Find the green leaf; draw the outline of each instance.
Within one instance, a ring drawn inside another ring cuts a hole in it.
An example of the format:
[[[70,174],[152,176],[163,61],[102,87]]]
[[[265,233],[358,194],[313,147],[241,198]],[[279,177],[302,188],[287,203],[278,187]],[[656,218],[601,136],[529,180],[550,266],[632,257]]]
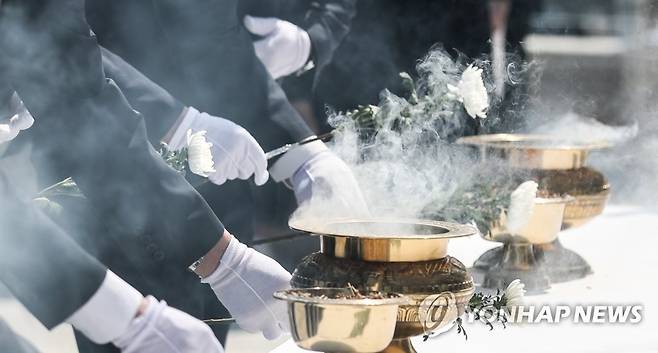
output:
[[[37,194],[37,198],[51,198],[57,196],[66,196],[73,197],[86,198],[75,182],[71,177],[69,177],[55,184],[44,189]]]

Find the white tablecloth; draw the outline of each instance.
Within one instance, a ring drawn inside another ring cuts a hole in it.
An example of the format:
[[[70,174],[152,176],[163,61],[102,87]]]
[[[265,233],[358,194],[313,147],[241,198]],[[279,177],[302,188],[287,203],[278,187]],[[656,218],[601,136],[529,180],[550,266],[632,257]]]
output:
[[[572,352],[658,352],[658,266],[658,212],[629,207],[609,206],[603,215],[580,227],[561,233],[560,238],[564,246],[577,252],[585,258],[592,267],[594,273],[583,279],[564,283],[553,284],[551,289],[545,294],[528,297],[527,302],[531,304],[576,305],[612,305],[639,304],[643,306],[642,322],[638,324],[575,324],[568,321],[557,324],[530,324],[509,326],[505,329],[497,326],[493,332],[479,322],[465,325],[470,337],[467,341],[453,330],[424,342],[415,338],[414,343],[419,353],[454,352],[503,352],[507,353]],[[477,237],[452,241],[449,253],[469,266],[486,250],[497,245]],[[298,348],[289,340],[270,353],[297,353],[309,352]]]

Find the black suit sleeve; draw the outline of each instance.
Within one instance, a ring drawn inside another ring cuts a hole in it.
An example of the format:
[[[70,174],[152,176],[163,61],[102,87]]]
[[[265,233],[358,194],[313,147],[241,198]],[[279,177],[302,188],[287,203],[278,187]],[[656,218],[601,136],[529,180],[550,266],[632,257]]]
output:
[[[316,77],[321,73],[323,68],[331,61],[334,52],[349,31],[351,22],[356,13],[356,0],[326,0],[318,1],[296,0],[272,0],[268,1],[248,0],[241,5],[241,13],[261,17],[275,17],[289,21],[305,29],[309,35],[312,43],[312,55],[316,69]]]
[[[2,195],[0,206],[0,280],[7,286],[18,300],[47,327],[51,328],[64,321],[93,295],[103,281],[106,271],[102,265],[79,247],[76,243],[30,202],[19,197],[16,189],[3,174],[4,170],[0,170],[0,188]]]
[[[165,135],[181,114],[185,106],[170,94],[166,90],[155,83],[120,57],[105,48],[101,47],[101,51],[103,66],[107,77],[115,81],[133,108],[140,112],[143,116],[146,124],[148,137],[152,144],[157,146],[161,138]]]
[[[69,171],[92,205],[129,234],[149,234],[163,251],[168,262],[180,266],[188,266],[213,247],[225,229],[199,194],[176,172],[166,165],[148,142],[143,119],[128,103],[116,85],[104,75],[100,49],[84,18],[84,2],[80,0],[22,1],[3,1],[0,22],[0,31],[14,34],[0,38],[1,59],[0,68],[35,117],[35,125],[22,138],[32,138],[36,147],[32,157],[41,174],[53,169],[64,169]],[[36,286],[39,298],[32,301],[51,301],[49,295],[62,289],[50,280],[48,288]],[[39,214],[33,216],[34,226],[44,224]],[[48,233],[48,229],[36,229],[43,234]],[[18,224],[10,223],[3,232]],[[31,233],[34,229],[27,227],[24,232]],[[9,271],[6,276],[12,276],[15,271]],[[19,261],[13,268],[18,271]],[[34,284],[30,282],[24,291]],[[55,318],[63,318],[60,312]]]

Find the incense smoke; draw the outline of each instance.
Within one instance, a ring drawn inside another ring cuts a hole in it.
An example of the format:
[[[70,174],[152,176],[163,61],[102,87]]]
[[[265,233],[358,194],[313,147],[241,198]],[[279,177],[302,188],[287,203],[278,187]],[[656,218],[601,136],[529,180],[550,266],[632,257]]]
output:
[[[455,192],[477,182],[474,178],[496,178],[496,173],[506,173],[499,168],[484,171],[471,154],[462,147],[453,143],[456,138],[472,134],[514,132],[547,134],[576,143],[607,141],[613,148],[590,154],[588,165],[598,169],[611,180],[613,192],[621,191],[624,195],[620,200],[626,200],[638,186],[652,190],[658,196],[658,183],[655,177],[658,173],[658,141],[650,138],[632,148],[628,147],[639,132],[638,123],[628,126],[608,126],[592,118],[581,117],[572,112],[550,120],[545,117],[538,119],[532,117],[532,104],[537,104],[530,97],[529,88],[537,85],[539,77],[537,64],[514,61],[509,64],[507,82],[513,89],[506,99],[498,99],[492,94],[495,90],[491,78],[491,63],[484,59],[471,62],[462,55],[455,60],[445,51],[436,46],[417,66],[421,76],[407,97],[401,97],[386,90],[382,92],[376,122],[377,133],[364,140],[363,128],[346,114],[334,113],[329,122],[336,128],[337,136],[329,147],[349,165],[364,193],[372,218],[422,218],[428,208],[439,209],[447,204]],[[463,70],[472,63],[485,71],[485,85],[493,100],[486,119],[475,120],[462,113],[450,114],[462,108],[444,100],[445,87],[455,84]],[[313,200],[298,209],[292,218],[319,217],[348,217],[355,216],[350,209],[338,209],[330,198]],[[639,179],[628,186],[629,173]],[[423,103],[413,104],[422,96],[429,97]]]
[[[329,122],[336,130],[336,138],[329,144],[331,149],[349,165],[362,190],[372,218],[421,218],[428,207],[439,209],[448,202],[455,191],[473,182],[474,173],[481,173],[476,161],[467,149],[454,143],[457,138],[486,131],[495,131],[502,122],[509,124],[501,114],[506,110],[500,108],[504,103],[513,106],[510,102],[495,98],[493,94],[495,88],[491,79],[491,62],[486,60],[471,61],[463,56],[453,59],[443,48],[435,47],[418,65],[419,79],[414,83],[407,75],[401,75],[408,88],[407,96],[401,97],[386,90],[382,92],[379,108],[373,108],[374,115],[365,128],[363,123],[352,118],[349,113],[334,113]],[[491,102],[486,119],[472,118],[450,88],[457,86],[463,71],[471,65],[484,70],[484,83]],[[336,210],[336,203],[330,198],[312,200],[299,208],[293,218],[311,218],[332,216],[345,217],[355,216],[351,209]],[[508,84],[515,85],[520,81],[519,76],[507,77]],[[523,66],[516,62],[510,65]]]

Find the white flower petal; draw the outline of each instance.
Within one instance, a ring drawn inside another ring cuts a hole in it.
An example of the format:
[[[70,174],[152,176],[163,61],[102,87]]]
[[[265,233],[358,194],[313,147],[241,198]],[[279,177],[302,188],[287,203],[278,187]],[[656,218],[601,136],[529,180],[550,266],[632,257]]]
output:
[[[454,94],[458,96],[461,102],[463,102],[465,109],[471,118],[486,118],[486,111],[489,106],[488,94],[482,78],[482,69],[469,65],[464,71],[461,76],[461,78],[456,87],[452,85],[448,84],[449,95]]]
[[[534,201],[536,197],[538,185],[535,181],[526,181],[519,186],[510,196],[510,205],[507,218],[507,230],[513,234],[523,228],[529,221],[534,208]]]
[[[188,164],[190,169],[193,173],[207,178],[210,174],[215,172],[213,158],[211,150],[212,143],[207,142],[205,137],[206,131],[199,131],[193,134],[191,130],[187,130]]]
[[[515,279],[517,280],[512,281],[505,290],[503,294],[506,300],[506,307],[509,308],[522,306],[524,303],[525,290],[525,286],[519,279]]]

